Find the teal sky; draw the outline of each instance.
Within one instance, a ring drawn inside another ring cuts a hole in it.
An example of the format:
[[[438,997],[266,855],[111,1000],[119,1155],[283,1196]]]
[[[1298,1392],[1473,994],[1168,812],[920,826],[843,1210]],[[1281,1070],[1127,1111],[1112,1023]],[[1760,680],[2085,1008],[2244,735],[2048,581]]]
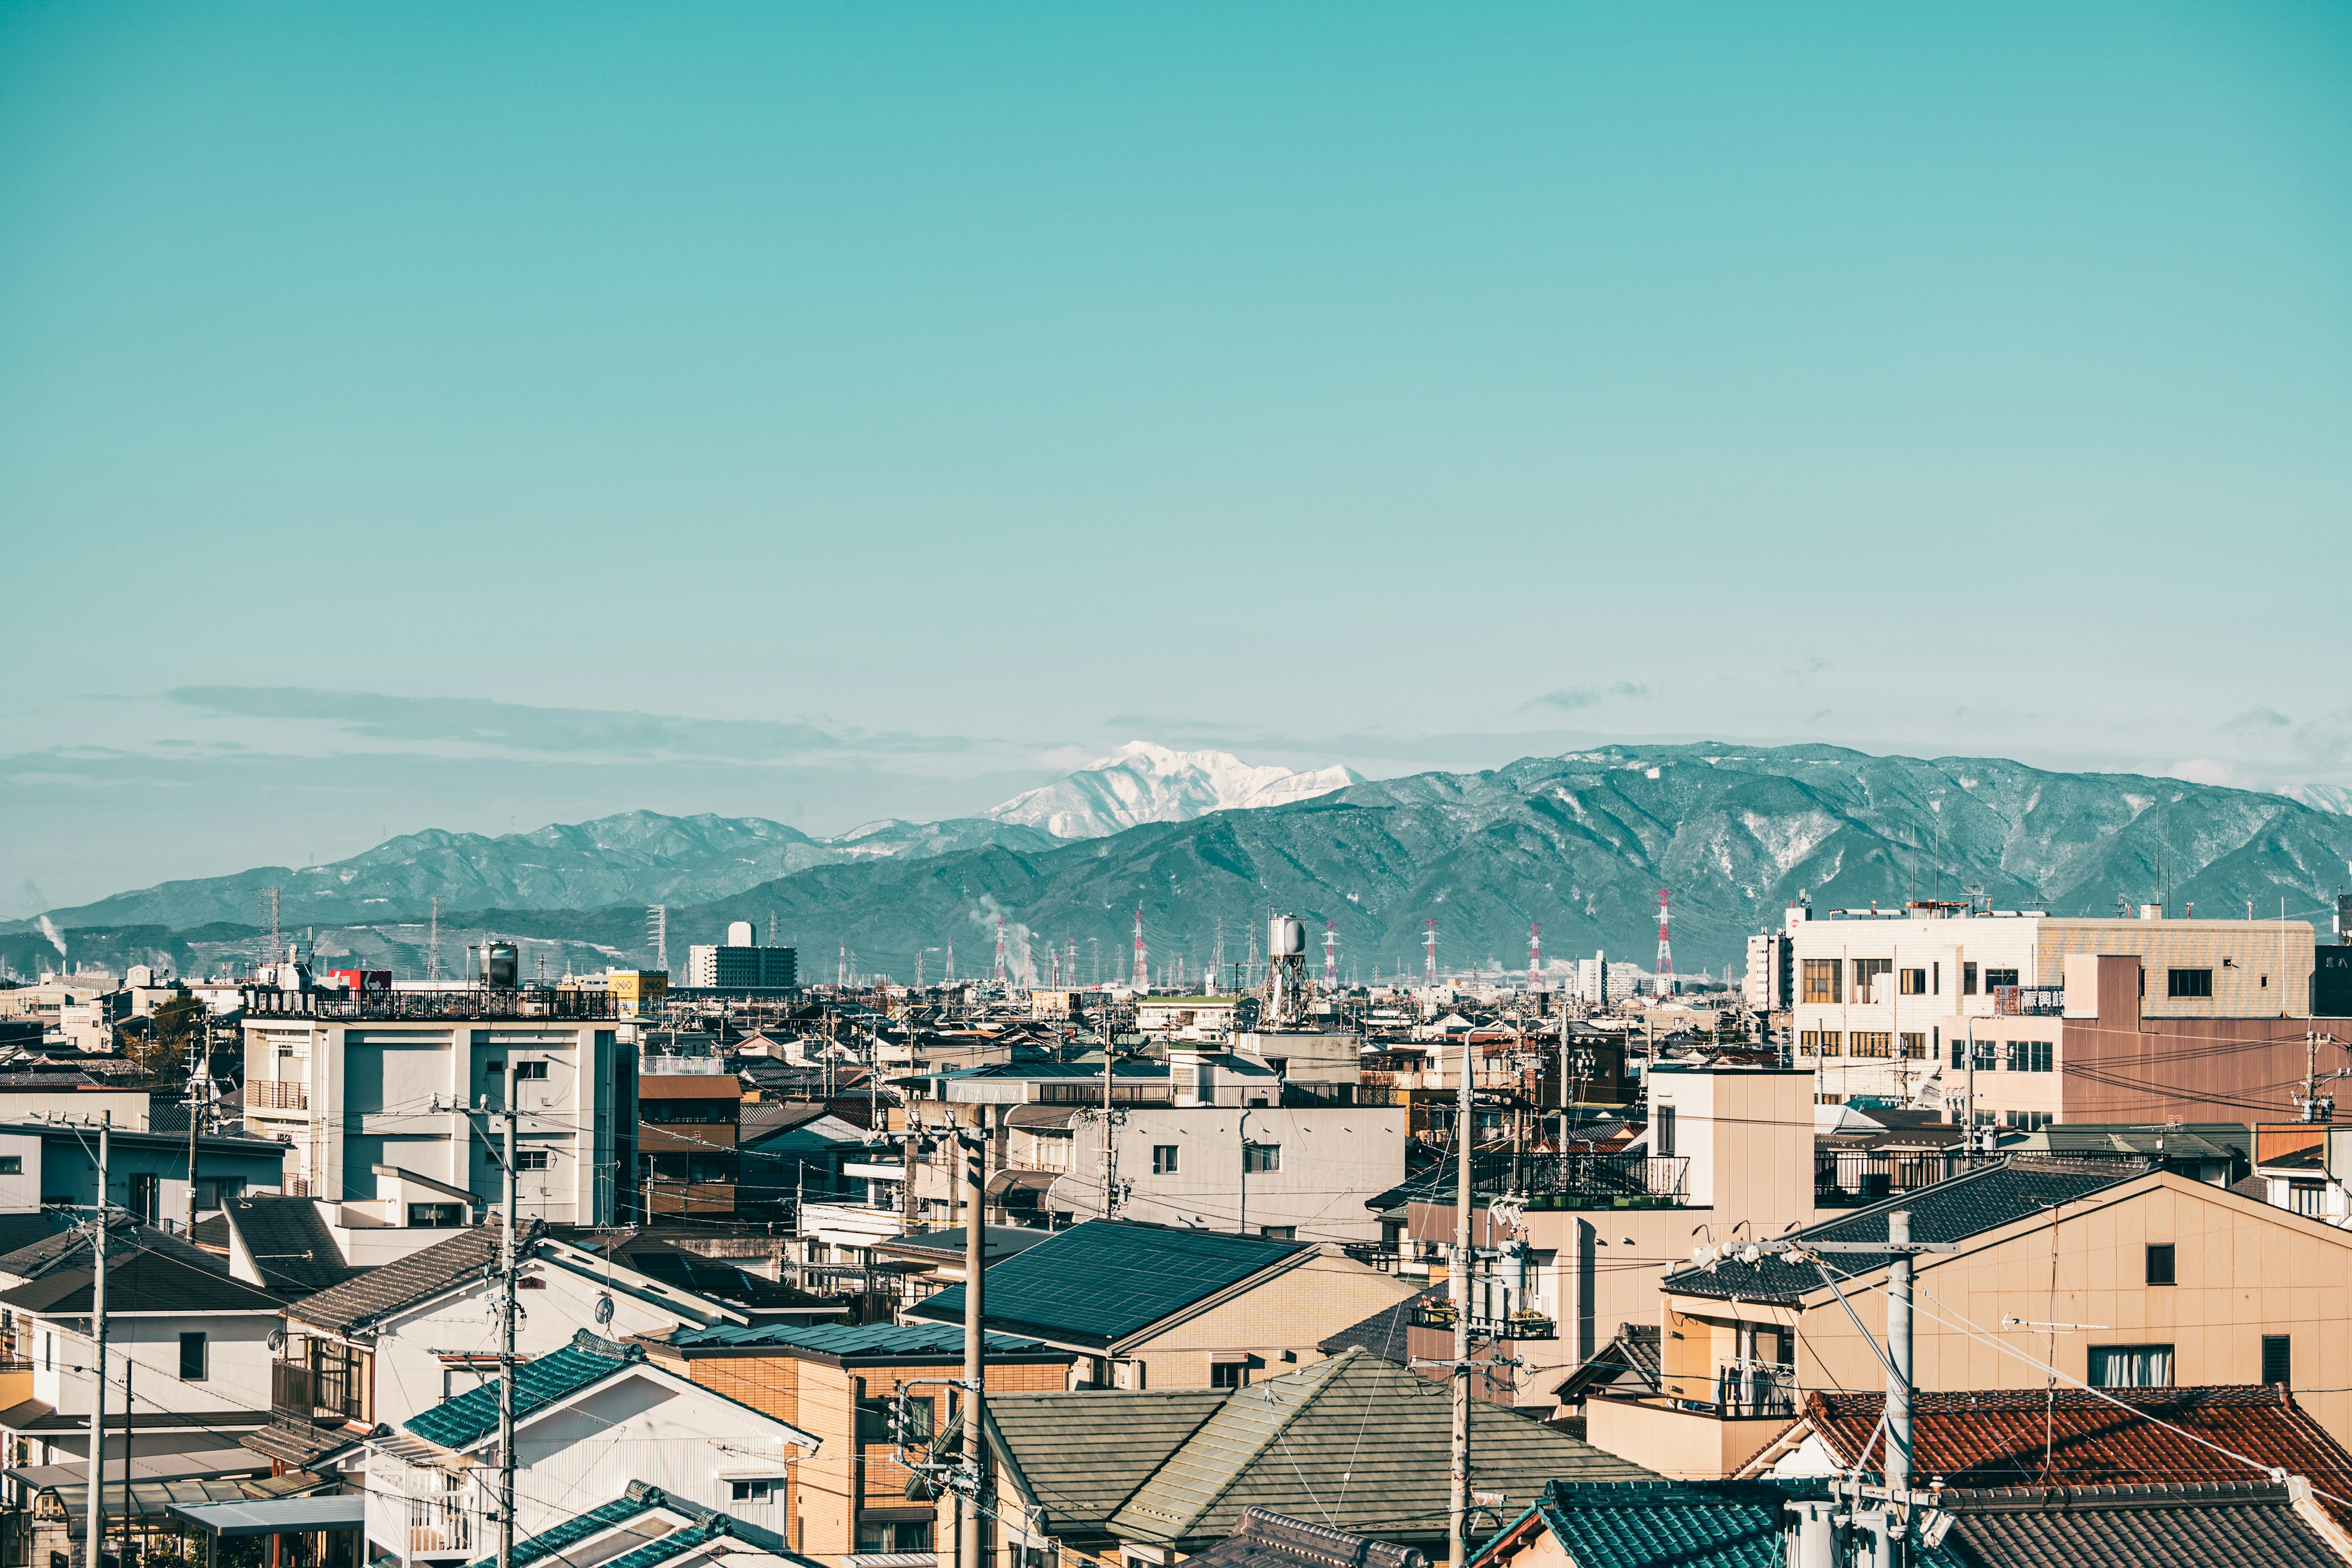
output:
[[[1983,6],[625,6],[16,5],[0,11],[0,537],[12,592],[0,707],[0,914],[262,861],[332,858],[425,825],[494,830],[629,806],[756,813],[828,831],[876,816],[967,812],[1133,737],[1374,772],[1488,764],[1596,736],[1795,740],[2163,772],[2265,788],[2352,784],[2352,718],[2341,676],[2352,422],[2352,15],[2341,5]]]

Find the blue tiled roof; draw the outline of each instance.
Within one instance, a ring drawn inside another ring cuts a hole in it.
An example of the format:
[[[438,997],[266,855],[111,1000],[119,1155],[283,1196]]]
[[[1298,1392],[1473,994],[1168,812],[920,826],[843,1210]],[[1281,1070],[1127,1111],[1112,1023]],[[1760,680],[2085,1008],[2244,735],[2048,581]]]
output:
[[[1310,1248],[1310,1244],[1166,1227],[1131,1222],[1090,1220],[986,1268],[986,1320],[1060,1342],[1107,1345]],[[909,1317],[961,1323],[964,1310],[965,1289],[961,1283],[911,1308]]]
[[[624,1496],[569,1520],[545,1532],[515,1542],[513,1552],[514,1568],[522,1568],[550,1556],[560,1557],[579,1542],[664,1504],[667,1499],[659,1489],[633,1482]],[[475,1563],[471,1568],[494,1568],[495,1557]]]
[[[962,1331],[961,1324],[887,1324],[853,1325],[777,1322],[748,1325],[728,1325],[678,1330],[666,1342],[681,1347],[730,1346],[774,1346],[804,1349],[833,1356],[961,1354]],[[992,1331],[986,1336],[988,1353],[1000,1355],[1033,1352],[1045,1348],[1040,1341]]]
[[[520,1365],[516,1370],[515,1409],[518,1417],[567,1397],[617,1373],[627,1364],[646,1360],[642,1346],[615,1344],[583,1329],[565,1348]],[[463,1449],[498,1429],[499,1416],[499,1380],[495,1380],[419,1413],[404,1425],[410,1433],[450,1449]]]

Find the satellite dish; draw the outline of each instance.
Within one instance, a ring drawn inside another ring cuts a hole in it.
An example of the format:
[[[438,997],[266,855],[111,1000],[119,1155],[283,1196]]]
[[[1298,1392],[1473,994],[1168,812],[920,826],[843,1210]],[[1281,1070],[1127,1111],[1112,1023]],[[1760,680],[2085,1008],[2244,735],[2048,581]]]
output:
[[[594,1319],[599,1325],[610,1324],[614,1313],[614,1301],[609,1294],[600,1293],[594,1305]]]
[[[286,1336],[282,1329],[273,1329],[268,1334],[266,1341],[267,1348],[274,1354],[282,1351],[286,1342]]]

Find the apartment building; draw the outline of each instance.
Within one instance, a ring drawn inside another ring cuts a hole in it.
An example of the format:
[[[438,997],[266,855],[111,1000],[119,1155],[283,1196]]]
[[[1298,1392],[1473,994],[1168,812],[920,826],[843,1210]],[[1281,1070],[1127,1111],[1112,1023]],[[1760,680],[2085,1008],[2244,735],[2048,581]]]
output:
[[[503,1123],[480,1112],[504,1110],[507,1065],[516,1069],[520,1213],[556,1224],[613,1224],[629,1206],[637,1119],[635,1028],[619,1019],[610,995],[589,991],[446,990],[358,994],[257,992],[242,1025],[246,1068],[246,1117],[249,1132],[289,1145],[284,1189],[290,1194],[344,1201],[394,1197],[395,1183],[411,1205],[502,1202],[503,1173],[494,1147],[503,1137]]]
[[[2062,1015],[2071,958],[2136,957],[2149,978],[2140,1016],[2170,1025],[2215,1020],[2280,1020],[2307,1017],[2315,961],[2314,930],[2303,921],[2167,920],[2158,906],[2147,906],[2138,920],[2062,918],[2030,911],[1982,913],[1955,903],[1916,903],[1898,910],[1788,910],[1784,930],[1795,986],[1796,1063],[1817,1069],[1823,1102],[1908,1103],[1949,1056],[1953,1034],[1968,1035],[1969,1022]]]
[[[648,1216],[731,1218],[737,1211],[742,1086],[719,1058],[656,1058],[637,1079],[639,1108],[637,1180],[641,1189],[635,1212]]]

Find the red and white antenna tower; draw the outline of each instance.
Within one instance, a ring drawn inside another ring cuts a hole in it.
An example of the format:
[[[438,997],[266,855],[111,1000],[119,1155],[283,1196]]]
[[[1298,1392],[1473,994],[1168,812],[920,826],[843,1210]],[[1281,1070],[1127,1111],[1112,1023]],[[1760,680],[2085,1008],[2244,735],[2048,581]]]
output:
[[[1425,949],[1425,984],[1433,987],[1437,983],[1436,952],[1437,944],[1437,923],[1433,917],[1425,921],[1424,945]]]
[[[1139,907],[1134,912],[1134,944],[1132,986],[1139,993],[1148,992],[1150,988],[1143,930],[1142,912]]]
[[[1541,989],[1540,933],[1539,921],[1531,921],[1528,955],[1529,959],[1528,981],[1530,992]]]
[[[1336,956],[1336,938],[1335,922],[1327,920],[1324,942],[1324,982],[1327,991],[1336,991],[1338,987],[1338,976]]]
[[[1006,978],[1003,931],[1003,919],[1001,914],[996,917],[994,953],[992,978],[992,984],[1001,986],[1005,984]]]
[[[1670,994],[1673,991],[1675,973],[1669,937],[1669,890],[1663,889],[1658,892],[1658,908],[1659,917],[1655,984],[1659,995]]]
[[[1066,943],[1064,972],[1066,975],[1066,984],[1071,989],[1076,990],[1078,984],[1075,939],[1068,939]]]

